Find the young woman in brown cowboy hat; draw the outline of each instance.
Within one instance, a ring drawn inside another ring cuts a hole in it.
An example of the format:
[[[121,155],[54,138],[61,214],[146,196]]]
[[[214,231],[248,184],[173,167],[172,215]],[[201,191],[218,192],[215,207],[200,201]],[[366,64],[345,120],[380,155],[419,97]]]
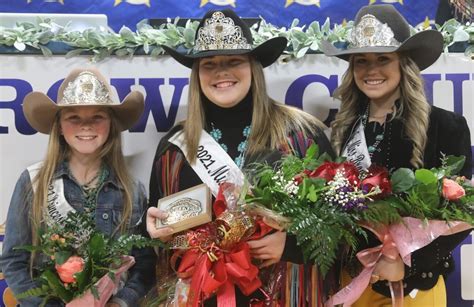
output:
[[[201,162],[196,158],[203,139],[212,138],[212,142],[219,147],[216,151],[229,158],[233,168],[239,170],[246,167],[253,156],[263,152],[276,152],[302,154],[311,143],[318,143],[322,152],[332,152],[329,142],[322,131],[323,124],[312,116],[300,110],[280,104],[269,97],[266,90],[263,68],[269,66],[280,56],[288,43],[284,37],[273,38],[254,48],[249,27],[231,10],[206,12],[197,30],[194,47],[190,54],[182,54],[170,48],[163,46],[166,51],[180,63],[192,69],[190,79],[188,101],[188,111],[186,120],[175,127],[161,140],[154,160],[150,183],[150,203],[155,205],[160,198],[194,186],[204,182],[210,186],[217,186],[213,180],[194,167]],[[277,231],[257,240],[248,242],[252,257],[261,261],[261,268],[283,261],[302,262],[301,252],[295,243],[295,238],[287,236],[285,232]],[[148,210],[148,230],[151,236],[162,239],[169,235],[166,229],[155,229],[155,218],[165,218],[164,214],[154,207]],[[248,306],[250,297],[245,297],[237,288],[237,306]],[[216,305],[216,300],[211,297],[204,305]],[[315,302],[317,294],[312,293]],[[178,142],[176,136],[181,136]],[[310,283],[305,281],[306,286]]]
[[[341,102],[341,107],[332,125],[331,141],[336,152],[357,163],[360,168],[367,169],[372,163],[384,166],[390,169],[403,167],[412,168],[428,168],[440,166],[442,155],[464,155],[467,160],[460,174],[471,178],[472,166],[470,133],[465,118],[460,115],[429,105],[424,93],[423,80],[419,72],[428,67],[437,60],[443,50],[443,39],[439,31],[429,30],[420,32],[410,37],[410,27],[403,17],[392,5],[370,5],[362,8],[357,14],[349,45],[345,50],[338,49],[326,42],[322,46],[326,55],[336,56],[349,62],[349,66],[335,95]],[[379,262],[374,272],[372,288],[368,289],[355,306],[381,306],[390,305],[390,291],[385,282],[403,280],[405,299],[405,306],[446,306],[446,293],[444,283],[444,277],[453,270],[453,260],[450,253],[471,231],[449,236],[441,237],[412,255],[412,267],[404,266],[400,258],[394,262],[384,258]],[[375,238],[371,244],[378,245]]]
[[[145,224],[141,219],[147,208],[145,190],[142,184],[131,177],[127,170],[121,146],[121,132],[132,127],[142,114],[144,106],[144,98],[140,92],[132,91],[121,104],[111,98],[112,93],[106,79],[95,69],[75,69],[65,78],[59,89],[56,104],[42,92],[32,92],[25,97],[23,107],[24,113],[31,126],[41,133],[49,134],[49,142],[46,156],[43,161],[30,167],[21,174],[13,194],[7,218],[1,265],[6,281],[15,294],[37,287],[37,283],[32,278],[33,268],[41,259],[24,250],[15,250],[15,246],[35,245],[39,242],[38,231],[45,221],[60,222],[71,211],[85,212],[91,216],[95,223],[97,229],[109,236],[116,236],[122,233],[146,234]],[[132,250],[136,263],[129,271],[128,278],[124,285],[107,304],[107,306],[136,306],[156,278],[149,268],[155,265],[155,257],[152,248]],[[20,299],[21,306],[38,306],[42,300],[38,298]],[[46,306],[61,306],[61,302],[54,302],[50,300]],[[50,196],[54,192],[55,197]]]

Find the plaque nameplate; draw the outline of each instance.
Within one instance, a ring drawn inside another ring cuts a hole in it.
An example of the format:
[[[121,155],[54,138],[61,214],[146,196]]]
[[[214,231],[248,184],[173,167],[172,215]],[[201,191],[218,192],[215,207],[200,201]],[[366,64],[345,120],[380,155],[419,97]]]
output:
[[[211,202],[211,195],[210,190],[206,184],[201,184],[196,186],[179,192],[160,199],[158,200],[157,208],[168,213],[168,218],[161,220],[157,218],[156,228],[169,227],[173,228],[173,233],[179,232],[191,228],[207,223],[212,221]]]

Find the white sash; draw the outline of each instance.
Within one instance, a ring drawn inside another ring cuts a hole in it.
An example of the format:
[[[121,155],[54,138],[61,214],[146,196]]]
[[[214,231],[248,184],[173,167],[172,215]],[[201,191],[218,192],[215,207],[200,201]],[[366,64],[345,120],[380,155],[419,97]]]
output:
[[[342,151],[342,156],[346,157],[350,161],[355,164],[359,171],[363,171],[368,169],[371,165],[371,161],[369,153],[367,147],[363,124],[361,119],[356,128],[350,136]]]
[[[57,178],[53,183],[48,186],[47,205],[45,212],[46,222],[49,226],[53,223],[59,224],[63,224],[66,219],[69,212],[75,212],[75,210],[67,201],[64,194],[64,184],[62,178]],[[30,177],[31,183],[33,180],[36,176],[42,165],[42,161],[27,168]],[[37,186],[38,185],[34,184],[33,189],[34,193],[37,189]]]
[[[213,195],[216,196],[219,189],[219,184],[232,178],[233,184],[242,185],[244,176],[242,172],[226,152],[207,132],[202,130],[199,142],[196,159],[196,162],[190,165],[199,177],[210,189]],[[179,147],[186,157],[186,145],[184,139],[184,135],[183,131],[179,131],[169,139],[170,142]]]

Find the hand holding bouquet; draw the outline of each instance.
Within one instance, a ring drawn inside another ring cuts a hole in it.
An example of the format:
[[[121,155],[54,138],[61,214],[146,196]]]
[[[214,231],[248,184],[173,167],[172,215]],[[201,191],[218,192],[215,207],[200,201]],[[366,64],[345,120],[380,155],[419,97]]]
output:
[[[37,269],[40,273],[38,278],[39,286],[17,295],[18,299],[33,296],[44,298],[43,304],[53,298],[57,298],[71,306],[84,306],[85,301],[92,302],[92,306],[104,306],[118,286],[120,275],[135,263],[134,258],[128,255],[134,245],[139,248],[156,244],[150,240],[138,235],[124,235],[115,240],[108,237],[96,230],[90,218],[86,215],[72,211],[61,225],[50,223],[40,234],[40,242],[34,246],[22,246],[17,249],[25,249],[36,254],[42,261]]]

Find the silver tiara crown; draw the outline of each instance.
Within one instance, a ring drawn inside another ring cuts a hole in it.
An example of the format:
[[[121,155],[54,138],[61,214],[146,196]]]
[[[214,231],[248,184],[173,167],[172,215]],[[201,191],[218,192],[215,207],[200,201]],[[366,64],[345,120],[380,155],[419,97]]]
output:
[[[110,99],[108,89],[92,72],[86,71],[80,73],[73,81],[69,82],[64,90],[62,99],[58,103],[58,105],[92,105],[103,104],[105,105],[118,104]]]
[[[368,47],[383,46],[387,47],[391,46],[396,47],[402,45],[394,38],[394,34],[392,30],[388,25],[381,22],[374,16],[369,14],[363,16],[357,26],[353,29],[349,35],[350,48],[357,48]]]
[[[226,17],[222,12],[218,11],[212,14],[211,18],[205,19],[204,26],[199,29],[194,48],[195,52],[211,50],[218,50],[222,49],[226,50],[239,49],[246,49],[250,50],[252,47],[243,35],[241,27],[235,25],[233,20],[229,17]]]

